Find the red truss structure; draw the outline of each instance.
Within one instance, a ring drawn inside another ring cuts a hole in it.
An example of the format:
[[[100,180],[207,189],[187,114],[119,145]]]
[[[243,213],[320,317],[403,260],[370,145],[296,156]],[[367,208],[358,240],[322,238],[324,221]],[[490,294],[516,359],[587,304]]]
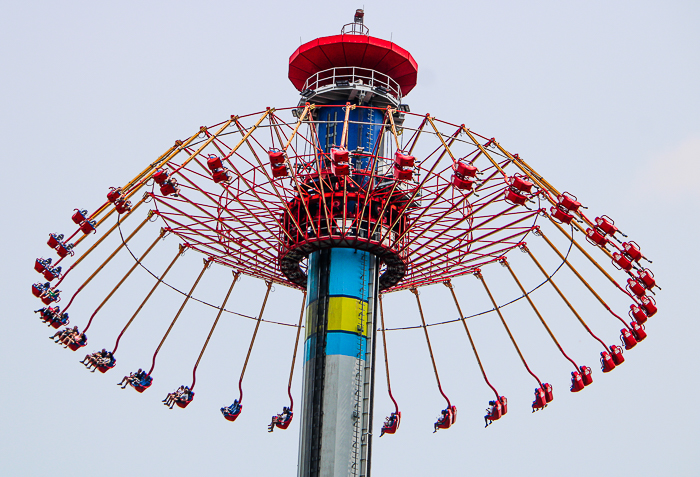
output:
[[[374,253],[384,262],[379,287],[385,292],[422,286],[470,273],[487,263],[497,260],[521,242],[536,224],[539,211],[539,194],[530,184],[516,191],[504,169],[514,159],[494,141],[458,125],[394,109],[346,105],[346,109],[362,108],[382,114],[385,122],[376,151],[345,151],[345,139],[352,130],[359,135],[366,123],[341,118],[331,121],[320,121],[324,107],[307,105],[303,108],[272,109],[231,119],[210,127],[202,127],[197,136],[177,146],[153,165],[155,179],[148,182],[155,214],[163,220],[167,230],[179,236],[189,246],[242,273],[300,289],[306,286],[305,258],[313,251],[330,246],[356,248]],[[319,141],[319,123],[337,139],[335,148],[326,152]],[[292,113],[302,121],[285,121]],[[146,176],[132,186],[137,188],[146,180]],[[158,174],[169,179],[160,182]]]

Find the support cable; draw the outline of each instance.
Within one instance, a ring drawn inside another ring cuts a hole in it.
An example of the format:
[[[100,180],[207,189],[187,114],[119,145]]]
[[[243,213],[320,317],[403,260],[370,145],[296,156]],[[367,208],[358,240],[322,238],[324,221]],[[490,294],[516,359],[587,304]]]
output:
[[[628,325],[623,318],[622,318],[613,311],[602,298],[581,275],[565,257],[563,257],[561,253],[542,231],[541,228],[535,235],[540,235],[555,252],[587,288],[609,312],[624,324],[629,329],[630,329]],[[574,244],[574,239],[566,234]]]
[[[191,385],[190,390],[194,389],[196,381],[196,374],[197,368],[205,351],[221,315],[223,312],[226,304],[234,287],[240,276],[242,272],[233,272],[233,280],[229,289],[221,306],[214,322],[207,337],[193,369],[193,380]]]
[[[381,294],[379,297],[380,310],[380,314],[382,330],[381,329],[382,335],[383,345],[385,365],[387,382],[388,393],[390,398],[395,406],[395,412],[398,413],[399,409],[398,405],[391,391],[390,376],[389,370],[387,349],[385,331],[386,327],[384,322],[383,303],[383,299]]]
[[[549,219],[559,230],[562,233],[573,242],[573,243],[586,257],[610,282],[620,290],[627,295],[632,299],[636,301],[636,298],[616,282],[612,276],[589,254],[585,251],[581,245],[577,242],[548,214],[544,212]],[[607,250],[603,249],[604,250],[610,255],[610,254]],[[574,223],[578,225],[575,221]]]
[[[549,278],[549,282],[579,321],[582,325],[592,337],[602,344],[605,349],[610,353],[612,353],[607,344],[594,334],[560,289],[555,283],[553,279],[548,277],[549,276],[538,260],[534,256],[530,249],[524,244],[521,245],[521,250],[527,253],[544,275]]]
[[[242,398],[243,394],[242,387],[242,383],[247,366],[253,347],[260,324],[265,308],[269,295],[273,282],[271,281],[266,281],[267,288],[265,296],[258,318],[251,341],[241,373],[239,380],[239,398],[238,400],[239,406],[242,402]]]
[[[506,323],[501,311],[489,289],[481,272],[477,269],[474,273],[477,279],[481,281],[488,295],[491,300],[494,307],[516,350],[523,364],[531,376],[536,379],[538,386],[542,386],[543,384],[539,378],[532,371],[529,367],[509,328]]]
[[[454,288],[450,280],[448,280],[443,282],[443,283],[450,291],[462,323],[467,334],[468,338],[486,384],[492,389],[496,396],[496,400],[500,400],[500,396],[498,392],[488,379],[484,368],[477,351],[472,337],[466,323],[466,319],[463,314],[455,293]],[[383,322],[382,325],[384,327]]]
[[[294,401],[291,392],[291,388],[294,370],[294,367],[297,353],[300,334],[302,327],[302,323],[304,315],[306,298],[307,293],[304,289],[302,300],[302,304],[299,321],[297,328],[296,338],[290,371],[290,374],[288,384],[288,393],[290,400],[290,411],[293,411],[293,405]]]
[[[128,241],[132,239],[149,220],[151,216],[151,212],[137,227],[108,257],[85,281],[77,290],[73,295],[70,300],[68,304],[63,311],[67,311],[70,306],[75,298],[84,288],[116,255],[125,245]]]
[[[411,288],[410,291],[415,295],[417,302],[424,332],[428,346],[431,360],[439,391],[447,402],[447,407],[451,409],[451,404],[449,398],[445,394],[442,389],[432,349],[422,308],[419,297],[418,290],[415,288]]]
[[[188,301],[198,284],[204,273],[210,266],[212,262],[210,258],[203,259],[204,264],[202,269],[191,289],[188,294],[185,298],[180,308],[176,314],[169,327],[158,346],[153,356],[152,365],[150,369],[147,374],[150,376],[154,369],[157,356],[161,348]]]
[[[85,258],[120,225],[118,220],[117,223],[113,226],[102,236],[87,250],[75,261],[63,275],[56,284],[57,287],[61,283],[68,273],[76,267]],[[128,218],[131,214],[131,212],[135,211],[145,200],[145,196],[144,199],[135,204],[132,208],[128,213],[124,215],[123,219]],[[75,248],[85,236],[78,240],[74,246]],[[62,259],[55,263],[57,264],[60,263]]]
[[[183,245],[179,245],[178,251],[176,255],[166,269],[157,280],[153,287],[122,330],[118,336],[112,354],[116,353],[120,340],[123,335],[132,323],[141,310],[145,305],[155,291],[158,286],[163,280],[167,274],[174,265],[178,258],[184,254],[185,248]]]
[[[161,228],[159,235],[145,252],[141,256],[137,262],[130,268],[124,276],[104,299],[95,310],[91,316],[83,332],[85,334],[90,327],[94,317],[126,280],[130,275],[138,266],[139,262],[143,260],[164,236],[166,232],[165,229]]]
[[[547,331],[553,341],[565,358],[572,363],[576,371],[580,369],[576,362],[567,355],[558,341],[542,316],[531,299],[529,295],[516,275],[504,256],[500,261],[509,271],[511,275],[526,298],[531,307]]]

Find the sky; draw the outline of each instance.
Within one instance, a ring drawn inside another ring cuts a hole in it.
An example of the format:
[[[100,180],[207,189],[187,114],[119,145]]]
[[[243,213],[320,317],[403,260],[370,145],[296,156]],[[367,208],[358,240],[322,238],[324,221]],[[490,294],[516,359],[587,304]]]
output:
[[[459,323],[429,329],[443,385],[460,411],[455,427],[432,435],[432,423],[442,407],[421,330],[387,332],[393,390],[404,416],[398,434],[374,440],[373,475],[586,475],[635,471],[636,476],[697,475],[700,414],[693,402],[700,389],[696,375],[698,323],[697,296],[700,129],[699,3],[690,1],[490,2],[365,2],[366,22],[371,35],[392,40],[412,53],[419,66],[418,85],[406,98],[412,110],[466,126],[518,153],[559,189],[573,192],[589,209],[588,216],[607,214],[641,246],[662,289],[656,294],[660,310],[647,324],[648,339],[626,354],[626,363],[605,376],[599,370],[596,351],[554,295],[544,287],[533,295],[569,345],[594,369],[594,384],[577,394],[567,392],[568,372],[527,307],[515,304],[504,312],[533,362],[555,387],[555,401],[543,412],[530,413],[533,383],[521,367],[493,313],[469,320],[489,373],[509,400],[509,415],[485,430],[482,413],[490,397]],[[0,348],[0,377],[5,389],[0,400],[0,461],[5,475],[159,475],[185,472],[200,475],[296,475],[299,422],[268,435],[265,424],[284,407],[295,329],[263,323],[245,376],[246,408],[235,424],[223,421],[218,409],[232,401],[254,323],[230,314],[222,318],[197,373],[197,398],[186,410],[169,410],[159,402],[167,392],[186,382],[216,313],[199,303],[189,304],[162,351],[153,387],[142,395],[114,386],[126,372],[145,366],[182,297],[163,289],[124,339],[117,368],[104,375],[88,373],[77,361],[83,358],[46,340],[50,332],[32,311],[40,306],[28,289],[38,276],[31,267],[36,257],[48,256],[47,233],[68,231],[73,209],[101,205],[108,187],[125,183],[177,140],[231,116],[296,105],[299,95],[286,77],[289,57],[301,42],[338,33],[360,5],[344,2],[157,2],[68,2],[15,2],[4,5],[0,21],[3,163],[1,255],[4,334]],[[153,280],[140,269],[98,317],[88,348],[108,347]],[[83,321],[134,261],[121,254],[71,309],[75,325]],[[563,270],[557,280],[570,291],[585,318],[605,333],[606,342],[617,342],[615,322]],[[251,316],[258,312],[266,287],[259,281],[246,277],[235,287],[229,308]],[[302,295],[276,285],[265,313],[268,320],[297,321]],[[419,324],[412,295],[401,291],[385,298],[387,327]],[[455,312],[441,284],[421,290],[429,323],[454,318]],[[206,274],[196,297],[218,303],[230,282],[230,272],[220,268]],[[455,280],[463,308],[478,312],[489,306],[475,279]],[[189,252],[171,279],[174,286],[188,288],[201,265],[201,257]],[[592,269],[584,272],[621,315],[630,304]],[[375,393],[375,427],[391,409],[380,372]],[[498,265],[491,268],[497,297],[504,301],[517,294]],[[169,240],[152,260],[153,270],[161,270],[175,252],[175,241]],[[100,262],[95,259],[82,268],[83,277]],[[80,282],[67,279],[63,289],[73,290]],[[141,251],[151,239],[147,236],[133,246]],[[295,378],[293,391],[298,398],[301,382]],[[535,271],[524,280],[537,284]]]

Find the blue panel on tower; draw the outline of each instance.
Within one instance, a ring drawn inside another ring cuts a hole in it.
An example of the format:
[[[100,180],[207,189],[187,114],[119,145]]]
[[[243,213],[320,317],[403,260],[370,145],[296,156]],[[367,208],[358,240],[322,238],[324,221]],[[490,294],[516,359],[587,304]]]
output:
[[[346,248],[336,248],[331,251],[329,286],[329,296],[345,296],[367,301],[369,294],[369,270],[371,258],[369,253],[367,252]]]
[[[326,355],[342,355],[354,357],[358,357],[358,353],[361,359],[365,358],[366,347],[367,343],[367,338],[354,333],[348,333],[340,331],[331,332],[329,331],[326,338]]]

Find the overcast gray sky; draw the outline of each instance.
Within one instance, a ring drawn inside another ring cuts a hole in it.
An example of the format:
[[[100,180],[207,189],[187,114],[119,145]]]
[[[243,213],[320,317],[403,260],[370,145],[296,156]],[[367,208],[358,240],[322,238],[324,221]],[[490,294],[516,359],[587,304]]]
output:
[[[557,187],[575,193],[593,215],[609,214],[642,247],[663,290],[658,295],[660,312],[648,321],[649,339],[627,354],[627,363],[608,375],[600,373],[595,351],[576,341],[586,338],[573,321],[564,331],[594,370],[594,385],[575,395],[566,390],[568,372],[545,340],[532,350],[555,386],[555,402],[544,411],[531,415],[532,384],[511,352],[493,313],[472,321],[486,358],[510,401],[507,418],[483,430],[483,409],[491,396],[480,378],[461,328],[448,325],[431,330],[443,384],[461,411],[455,428],[432,435],[432,423],[441,408],[421,331],[388,333],[394,390],[404,417],[399,433],[374,441],[374,475],[579,475],[633,473],[640,476],[697,475],[699,412],[693,401],[698,394],[696,338],[700,332],[697,301],[700,112],[700,3],[691,1],[487,2],[364,2],[366,22],[372,35],[392,40],[412,53],[419,66],[418,86],[406,99],[413,111],[464,124],[522,156]],[[199,475],[295,475],[299,426],[267,434],[268,417],[286,404],[286,382],[294,337],[293,329],[264,324],[246,376],[247,405],[239,421],[226,423],[217,411],[236,397],[236,382],[252,327],[250,321],[228,316],[220,325],[199,370],[196,401],[185,410],[168,411],[160,402],[165,394],[191,378],[191,368],[214,316],[211,309],[189,305],[164,351],[153,387],[142,395],[114,386],[124,373],[145,365],[180,297],[165,291],[125,340],[117,368],[105,375],[87,373],[77,361],[84,356],[54,346],[33,310],[40,306],[28,289],[38,276],[31,268],[36,256],[48,256],[47,234],[69,231],[71,210],[99,205],[108,187],[126,182],[178,139],[230,116],[296,104],[299,95],[286,77],[289,55],[303,42],[337,33],[361,4],[342,2],[164,2],[4,2],[0,16],[1,87],[0,130],[3,136],[2,245],[3,344],[0,348],[0,375],[5,388],[0,397],[0,458],[4,475],[163,475],[181,471]],[[100,315],[88,348],[108,347],[152,280],[139,270],[131,286]],[[386,297],[388,327],[419,322],[408,291]],[[248,278],[234,291],[231,308],[255,315],[264,294],[264,284]],[[277,286],[266,315],[284,321],[296,321],[301,295]],[[455,315],[442,286],[423,289],[431,322]],[[70,310],[80,326],[113,284],[107,279],[95,284],[88,296]],[[458,281],[465,307],[478,312],[487,305],[474,279]],[[218,303],[229,272],[213,270],[199,296]],[[190,252],[172,281],[186,289],[200,265],[200,258]],[[515,307],[506,315],[523,334],[538,326],[527,309]],[[380,375],[375,406],[377,423],[391,410]],[[630,304],[600,279],[593,280],[623,314]],[[554,318],[567,311],[544,289],[539,299]],[[608,320],[594,301],[585,301],[580,310],[593,322]],[[107,272],[114,282],[132,263],[126,255]],[[173,254],[165,247],[152,264],[159,271]],[[614,322],[605,341],[617,341]],[[498,290],[504,300],[515,292],[506,287]],[[79,284],[66,280],[66,291]]]

